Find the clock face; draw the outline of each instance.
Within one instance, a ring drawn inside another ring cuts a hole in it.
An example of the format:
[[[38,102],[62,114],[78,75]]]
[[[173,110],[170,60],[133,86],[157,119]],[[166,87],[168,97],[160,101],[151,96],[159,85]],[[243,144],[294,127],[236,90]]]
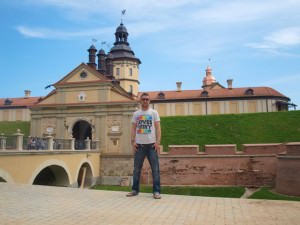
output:
[[[83,72],[80,73],[80,78],[82,78],[83,79],[87,77],[87,73],[83,71]]]

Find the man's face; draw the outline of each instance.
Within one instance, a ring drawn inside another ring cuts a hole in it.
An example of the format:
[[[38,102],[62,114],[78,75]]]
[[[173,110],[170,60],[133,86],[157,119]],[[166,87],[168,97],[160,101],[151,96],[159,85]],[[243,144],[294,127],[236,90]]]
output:
[[[140,98],[141,104],[143,107],[148,107],[150,102],[150,100],[149,96],[143,95],[145,96],[143,96]]]

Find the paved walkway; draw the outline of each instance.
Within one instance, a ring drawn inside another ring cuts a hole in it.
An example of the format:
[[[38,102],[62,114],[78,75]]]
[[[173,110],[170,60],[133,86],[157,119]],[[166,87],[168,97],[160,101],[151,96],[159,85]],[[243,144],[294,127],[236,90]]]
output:
[[[139,196],[130,198],[126,197],[124,192],[101,191],[84,189],[66,188],[41,186],[13,185],[0,182],[0,224],[23,225],[29,224],[48,225],[72,225],[83,224],[90,225],[94,224],[113,225],[135,225],[139,224],[148,225],[158,225],[162,224],[167,225],[182,225],[180,224],[193,225],[209,224],[222,225],[227,224],[244,225],[252,224],[259,225],[300,225],[300,202],[277,201],[222,198],[182,196],[170,195],[162,195],[163,198],[159,200],[154,200],[151,194],[141,193]]]

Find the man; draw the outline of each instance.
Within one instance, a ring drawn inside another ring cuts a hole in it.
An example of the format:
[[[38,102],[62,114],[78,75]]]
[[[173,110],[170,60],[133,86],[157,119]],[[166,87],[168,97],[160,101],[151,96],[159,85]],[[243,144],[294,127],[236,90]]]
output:
[[[134,112],[132,119],[131,141],[134,153],[134,161],[133,180],[132,191],[126,195],[128,197],[137,196],[140,190],[140,177],[143,163],[146,156],[151,167],[153,180],[153,199],[160,199],[160,173],[159,166],[158,153],[160,149],[161,132],[160,123],[160,119],[159,115],[157,111],[150,108],[150,98],[148,93],[142,93],[140,97],[141,109]]]

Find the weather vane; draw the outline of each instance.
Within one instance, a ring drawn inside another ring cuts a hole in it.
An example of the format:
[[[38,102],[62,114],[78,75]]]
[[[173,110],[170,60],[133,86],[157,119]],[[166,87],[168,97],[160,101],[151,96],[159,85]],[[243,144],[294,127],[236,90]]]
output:
[[[121,23],[123,23],[123,18],[126,12],[126,9],[123,9],[121,12]]]
[[[93,38],[92,40],[92,44],[96,42],[98,42],[96,41],[98,40]]]

